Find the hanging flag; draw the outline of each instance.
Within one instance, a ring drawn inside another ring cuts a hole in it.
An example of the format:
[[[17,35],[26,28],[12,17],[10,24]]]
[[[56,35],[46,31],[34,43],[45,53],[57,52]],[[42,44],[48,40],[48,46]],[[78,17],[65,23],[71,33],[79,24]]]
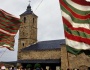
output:
[[[78,54],[82,51],[80,50],[89,50],[90,48],[90,2],[88,2],[85,0],[59,0],[62,14],[63,23],[64,27],[64,31],[65,35],[66,45],[67,51],[68,51],[74,54]]]
[[[85,0],[88,2],[90,2],[90,0]]]
[[[10,50],[15,50],[13,49],[14,43],[14,38],[20,26],[20,23],[22,23],[19,18],[17,18],[14,16],[8,13],[1,9],[0,10],[0,47],[3,47],[1,48],[5,47],[9,49]]]

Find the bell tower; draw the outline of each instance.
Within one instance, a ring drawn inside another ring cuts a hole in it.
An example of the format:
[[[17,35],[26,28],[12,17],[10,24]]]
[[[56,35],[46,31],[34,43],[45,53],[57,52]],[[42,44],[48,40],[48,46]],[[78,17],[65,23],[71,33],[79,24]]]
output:
[[[23,48],[28,47],[26,46],[32,45],[32,44],[37,42],[37,18],[38,18],[33,12],[31,9],[30,2],[29,5],[27,7],[26,11],[20,15],[20,18],[23,23],[21,25],[19,31],[19,37],[18,44],[19,42],[18,47],[19,51]]]

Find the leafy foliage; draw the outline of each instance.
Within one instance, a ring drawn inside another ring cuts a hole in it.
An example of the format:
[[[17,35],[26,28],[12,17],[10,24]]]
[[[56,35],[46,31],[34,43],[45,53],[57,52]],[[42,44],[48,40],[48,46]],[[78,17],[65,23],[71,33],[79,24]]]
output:
[[[31,64],[27,64],[26,68],[31,68],[33,66]]]
[[[38,63],[37,62],[34,66],[35,70],[37,68],[40,68],[42,66]]]

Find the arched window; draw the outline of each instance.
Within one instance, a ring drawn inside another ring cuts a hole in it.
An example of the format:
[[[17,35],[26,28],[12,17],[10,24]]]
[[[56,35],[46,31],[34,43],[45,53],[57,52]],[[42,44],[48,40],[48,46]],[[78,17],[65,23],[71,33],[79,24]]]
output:
[[[26,23],[26,17],[24,17],[24,23]]]
[[[33,19],[33,24],[34,22],[34,17]]]
[[[24,42],[22,45],[24,46]]]

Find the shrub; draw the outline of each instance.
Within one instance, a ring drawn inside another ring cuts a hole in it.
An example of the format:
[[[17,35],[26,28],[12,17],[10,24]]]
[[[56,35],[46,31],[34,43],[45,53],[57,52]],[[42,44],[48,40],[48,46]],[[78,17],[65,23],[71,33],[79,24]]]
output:
[[[37,62],[34,66],[35,70],[37,68],[41,68],[41,65],[38,63]]]
[[[33,66],[31,64],[27,64],[26,68],[31,68]]]

